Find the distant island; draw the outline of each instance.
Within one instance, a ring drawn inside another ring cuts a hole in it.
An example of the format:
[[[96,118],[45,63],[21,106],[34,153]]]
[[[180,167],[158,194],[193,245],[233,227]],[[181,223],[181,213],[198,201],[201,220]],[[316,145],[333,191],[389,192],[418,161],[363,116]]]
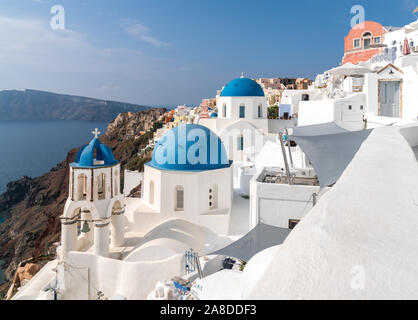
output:
[[[118,114],[126,112],[136,112],[145,110],[149,108],[147,106],[83,97],[28,89],[23,91],[15,90],[10,90],[0,91],[0,120],[81,120],[110,121],[115,118]]]

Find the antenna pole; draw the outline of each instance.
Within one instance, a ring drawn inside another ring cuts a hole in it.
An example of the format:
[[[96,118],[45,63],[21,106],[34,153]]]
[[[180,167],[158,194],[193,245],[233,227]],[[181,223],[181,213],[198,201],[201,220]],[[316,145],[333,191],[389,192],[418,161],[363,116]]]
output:
[[[281,132],[280,131],[279,135],[281,147],[283,155],[283,157],[285,165],[286,173],[288,180],[288,184],[291,185],[292,185],[291,176],[289,168],[289,165],[287,159],[286,152],[283,139],[283,133]]]

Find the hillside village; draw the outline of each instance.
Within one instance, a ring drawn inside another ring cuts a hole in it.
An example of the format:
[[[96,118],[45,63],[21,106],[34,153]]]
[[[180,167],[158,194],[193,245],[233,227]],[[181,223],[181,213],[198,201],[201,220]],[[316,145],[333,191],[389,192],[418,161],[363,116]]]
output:
[[[253,79],[243,74],[222,86],[214,98],[206,99],[197,107],[179,106],[172,110],[156,110],[151,114],[121,114],[110,125],[104,136],[94,129],[92,140],[60,165],[61,183],[67,190],[58,197],[62,210],[54,219],[55,255],[33,277],[13,281],[6,298],[18,300],[92,300],[98,297],[114,300],[146,299],[153,300],[326,299],[405,299],[418,298],[416,265],[417,261],[418,142],[418,20],[397,28],[367,21],[354,27],[345,38],[345,52],[340,66],[332,66],[314,79]],[[7,275],[10,281],[17,262]],[[362,275],[360,281],[352,281],[356,274]]]

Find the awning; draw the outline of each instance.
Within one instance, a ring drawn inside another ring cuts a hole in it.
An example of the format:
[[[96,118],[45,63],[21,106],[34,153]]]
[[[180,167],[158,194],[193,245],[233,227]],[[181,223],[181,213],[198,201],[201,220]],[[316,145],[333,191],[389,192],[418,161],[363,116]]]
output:
[[[330,74],[332,74],[336,76],[347,76],[364,75],[364,74],[372,72],[369,68],[358,65],[356,65],[351,63],[347,63],[345,64],[337,67],[327,71]]]
[[[299,127],[294,129],[290,139],[296,142],[308,158],[318,176],[321,187],[326,187],[336,183],[363,143],[370,134],[372,130],[366,130],[351,132],[344,129],[335,124],[328,123],[320,125],[305,127]]]
[[[256,254],[268,248],[282,244],[292,230],[272,226],[261,223],[240,239],[224,248],[210,254],[217,255],[222,255],[240,259],[247,262]]]
[[[304,136],[311,136],[328,135],[333,134],[344,133],[349,132],[349,131],[339,126],[334,122],[329,122],[331,123],[327,123],[316,125],[304,126],[292,128],[293,132],[289,132],[290,135],[295,136],[301,137]]]

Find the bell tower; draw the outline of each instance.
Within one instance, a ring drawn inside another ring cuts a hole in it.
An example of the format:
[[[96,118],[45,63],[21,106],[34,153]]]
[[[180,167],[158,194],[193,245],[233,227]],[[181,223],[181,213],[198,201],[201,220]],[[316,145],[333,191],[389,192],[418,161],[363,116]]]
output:
[[[112,150],[107,146],[101,143],[99,139],[100,133],[97,128],[92,132],[94,137],[89,144],[82,147],[77,154],[75,162],[70,164],[69,195],[61,218],[62,224],[62,251],[64,255],[71,251],[88,250],[92,245],[94,249],[94,254],[106,257],[109,255],[110,240],[113,247],[121,246],[124,242],[124,209],[123,197],[120,191],[120,164],[114,157]]]

